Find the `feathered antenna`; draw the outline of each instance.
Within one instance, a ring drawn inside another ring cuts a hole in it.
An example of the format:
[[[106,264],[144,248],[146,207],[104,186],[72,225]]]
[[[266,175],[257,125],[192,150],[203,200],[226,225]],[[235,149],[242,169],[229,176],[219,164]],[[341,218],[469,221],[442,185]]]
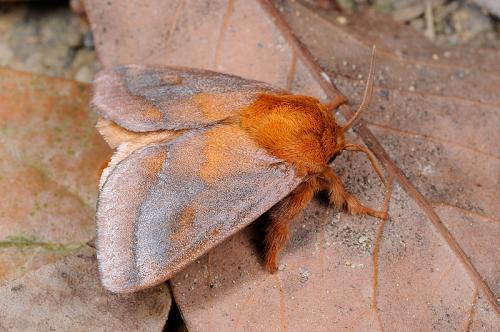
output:
[[[375,44],[372,49],[370,64],[370,68],[368,76],[367,83],[364,94],[362,102],[358,109],[352,118],[348,120],[346,124],[342,127],[342,131],[344,132],[351,128],[354,124],[359,118],[362,112],[363,112],[368,108],[371,98],[373,90],[374,67],[375,53],[376,49]]]

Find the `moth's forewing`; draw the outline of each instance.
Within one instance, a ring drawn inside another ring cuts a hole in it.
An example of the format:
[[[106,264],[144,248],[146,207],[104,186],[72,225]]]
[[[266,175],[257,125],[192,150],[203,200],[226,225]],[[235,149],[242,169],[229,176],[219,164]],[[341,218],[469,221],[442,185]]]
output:
[[[128,130],[138,132],[162,130],[173,130],[195,128],[221,121],[235,115],[242,109],[252,103],[258,95],[264,92],[269,93],[284,93],[282,91],[262,82],[244,79],[239,77],[200,69],[128,65],[101,71],[94,80],[94,92],[92,102],[95,110],[103,117],[114,122]]]
[[[134,291],[163,282],[198,257],[257,218],[294,189],[300,181],[291,166],[270,155],[256,144],[239,125],[224,125],[202,130],[193,130],[170,142],[149,144],[135,151],[116,165],[105,181],[99,197],[97,213],[97,241],[99,266],[103,285],[113,292],[127,292]]]

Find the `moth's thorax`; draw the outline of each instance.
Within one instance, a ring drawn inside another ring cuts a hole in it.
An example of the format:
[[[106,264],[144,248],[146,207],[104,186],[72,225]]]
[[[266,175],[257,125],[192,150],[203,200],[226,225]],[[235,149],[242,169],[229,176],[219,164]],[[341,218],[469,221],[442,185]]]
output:
[[[324,170],[337,148],[338,136],[342,133],[334,118],[326,108],[317,99],[305,96],[262,94],[246,109],[242,113],[241,125],[257,142],[261,146],[275,156],[294,165],[299,173],[304,175],[318,173]]]

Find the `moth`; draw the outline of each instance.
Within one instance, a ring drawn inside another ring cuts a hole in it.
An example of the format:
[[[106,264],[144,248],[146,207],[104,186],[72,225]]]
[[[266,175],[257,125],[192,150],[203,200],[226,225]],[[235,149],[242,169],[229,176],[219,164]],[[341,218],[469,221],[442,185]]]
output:
[[[265,267],[271,272],[276,272],[279,254],[289,239],[289,223],[308,203],[317,191],[327,190],[332,205],[345,208],[350,213],[387,218],[387,212],[371,209],[345,190],[343,184],[329,164],[345,150],[365,152],[383,184],[388,186],[373,154],[365,147],[345,141],[345,133],[367,108],[372,91],[374,71],[374,53],[372,53],[368,78],[362,103],[352,118],[342,125],[337,123],[329,108],[336,108],[339,104],[325,105],[313,97],[295,95],[265,83],[211,71],[187,68],[126,65],[102,71],[95,77],[92,101],[93,108],[100,116],[97,127],[110,146],[117,149],[101,177],[96,216],[97,232],[97,255],[101,280],[106,289],[115,292],[132,292],[164,282],[191,262],[268,211],[269,221],[265,237]]]

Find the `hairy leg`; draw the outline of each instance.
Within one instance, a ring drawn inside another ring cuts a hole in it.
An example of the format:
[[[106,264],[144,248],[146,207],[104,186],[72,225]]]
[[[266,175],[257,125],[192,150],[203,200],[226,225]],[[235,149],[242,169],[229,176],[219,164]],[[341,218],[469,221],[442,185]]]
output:
[[[337,207],[341,207],[345,206],[348,212],[355,215],[369,215],[381,219],[387,219],[388,215],[386,211],[378,211],[366,206],[357,198],[346,191],[341,180],[334,172],[331,168],[327,168],[320,178],[322,188],[330,190],[329,199],[332,204]]]
[[[311,179],[301,184],[291,193],[271,209],[269,213],[270,221],[267,231],[265,241],[265,259],[266,267],[269,272],[275,272],[277,268],[277,257],[289,239],[289,222],[301,211],[306,207],[319,187],[319,182],[314,178]]]

